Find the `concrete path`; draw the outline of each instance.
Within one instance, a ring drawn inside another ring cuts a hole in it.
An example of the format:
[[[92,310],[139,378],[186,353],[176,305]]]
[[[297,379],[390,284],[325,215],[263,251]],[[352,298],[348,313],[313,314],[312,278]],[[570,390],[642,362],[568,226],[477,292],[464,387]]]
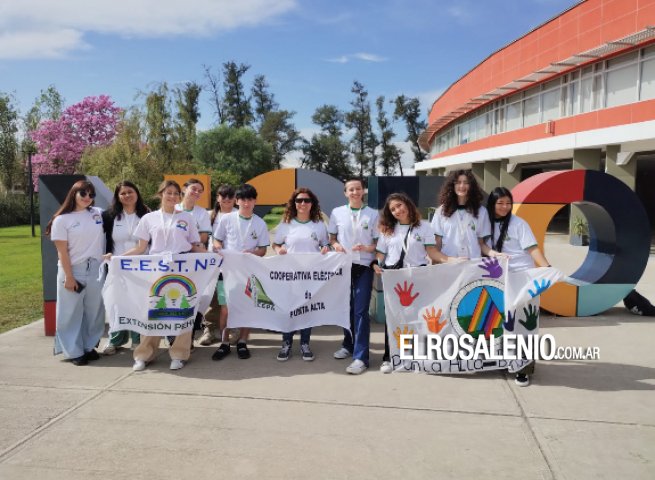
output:
[[[170,372],[167,352],[162,347],[158,360],[144,372],[134,373],[129,349],[80,368],[52,356],[52,338],[43,337],[41,321],[0,335],[0,479],[194,479],[430,479],[451,478],[550,479],[655,479],[655,318],[636,317],[617,307],[597,317],[572,319],[542,316],[542,332],[553,334],[559,345],[600,347],[600,361],[541,362],[530,388],[519,388],[501,372],[471,376],[382,375],[378,370],[382,351],[383,331],[380,325],[373,326],[371,370],[356,378],[343,372],[349,361],[331,358],[341,339],[337,328],[315,328],[311,343],[318,359],[303,363],[297,351],[286,364],[274,360],[281,341],[278,335],[261,332],[253,334],[251,360],[239,360],[234,353],[219,363],[210,360],[214,347],[198,348],[184,370]],[[654,300],[655,263],[651,258],[641,291]]]

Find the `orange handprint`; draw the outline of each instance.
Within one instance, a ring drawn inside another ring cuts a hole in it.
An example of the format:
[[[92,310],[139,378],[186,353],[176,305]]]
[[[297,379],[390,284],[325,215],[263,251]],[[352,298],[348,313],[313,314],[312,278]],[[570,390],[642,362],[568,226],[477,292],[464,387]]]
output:
[[[441,319],[442,311],[440,308],[437,313],[435,311],[435,307],[432,307],[431,311],[428,309],[425,310],[423,317],[427,324],[428,330],[434,333],[439,333],[444,327],[447,323],[447,319],[445,319],[440,324],[439,320]]]
[[[410,330],[408,325],[405,325],[403,330],[402,331],[400,327],[396,327],[395,332],[394,330],[393,334],[396,340],[398,348],[400,349],[401,345],[401,335],[411,335],[415,334],[413,329]]]
[[[399,300],[402,306],[408,306],[412,304],[415,299],[419,296],[418,292],[412,296],[412,290],[414,285],[415,284],[411,283],[408,288],[407,281],[404,281],[402,288],[399,282],[394,288],[394,292],[399,296]]]

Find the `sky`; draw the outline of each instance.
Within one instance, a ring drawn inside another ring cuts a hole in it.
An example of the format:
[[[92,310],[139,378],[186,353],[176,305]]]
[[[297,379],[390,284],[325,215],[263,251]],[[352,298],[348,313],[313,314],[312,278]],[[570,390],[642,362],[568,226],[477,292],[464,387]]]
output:
[[[93,95],[107,94],[122,108],[144,103],[139,94],[166,81],[171,88],[189,81],[205,84],[203,64],[219,73],[222,63],[230,60],[252,66],[244,78],[248,89],[255,75],[264,74],[281,109],[295,111],[295,126],[307,137],[317,130],[310,117],[319,105],[332,104],[345,111],[350,108],[352,81],[357,80],[367,88],[372,105],[379,94],[391,99],[400,94],[420,98],[424,119],[435,99],[451,84],[491,54],[578,2],[574,0],[114,0],[0,0],[0,92],[13,94],[21,114],[28,110],[40,92],[52,84],[62,93],[67,106]],[[217,125],[207,92],[200,98],[200,131]],[[406,134],[400,125],[395,126],[401,142]]]

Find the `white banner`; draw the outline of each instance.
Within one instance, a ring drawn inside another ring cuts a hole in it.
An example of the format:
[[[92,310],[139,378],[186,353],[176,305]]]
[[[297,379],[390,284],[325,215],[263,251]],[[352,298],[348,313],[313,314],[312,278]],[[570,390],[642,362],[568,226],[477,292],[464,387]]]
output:
[[[103,290],[103,298],[110,324],[110,331],[131,330],[147,336],[177,336],[192,329],[197,311],[203,312],[208,307],[215,289],[221,257],[216,254],[199,253],[174,255],[171,259],[161,255],[133,256],[112,256],[107,277]]]
[[[228,327],[257,327],[282,332],[289,332],[320,325],[335,325],[349,329],[349,307],[351,272],[351,256],[339,253],[330,253],[323,255],[317,253],[280,255],[262,258],[254,255],[228,251],[223,251],[224,259],[221,269],[223,273],[226,298],[229,306]]]
[[[476,339],[481,335],[496,338],[494,354],[502,355],[502,336],[504,332],[519,334],[538,334],[539,307],[538,296],[562,277],[562,273],[553,268],[536,268],[517,273],[507,273],[507,260],[486,259],[399,270],[384,270],[383,275],[385,312],[389,335],[391,360],[394,371],[424,371],[428,373],[466,373],[486,370],[507,369],[513,373],[528,364],[527,360],[501,360],[482,357],[469,360],[455,358],[451,360],[427,359],[400,360],[400,335],[417,335],[424,345],[427,335],[438,335],[443,339],[447,335],[460,336],[467,333]],[[414,357],[422,357],[426,352],[424,348],[423,352],[414,352]]]

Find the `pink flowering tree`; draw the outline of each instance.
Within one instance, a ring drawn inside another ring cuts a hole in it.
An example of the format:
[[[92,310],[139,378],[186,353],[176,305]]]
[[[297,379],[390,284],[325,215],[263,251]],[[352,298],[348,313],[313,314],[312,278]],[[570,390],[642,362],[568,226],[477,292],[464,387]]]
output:
[[[73,174],[86,148],[108,145],[114,140],[122,110],[114,105],[110,97],[105,95],[85,97],[81,102],[66,108],[58,120],[44,120],[31,135],[37,147],[37,153],[33,158],[33,181],[37,184],[38,174]]]

